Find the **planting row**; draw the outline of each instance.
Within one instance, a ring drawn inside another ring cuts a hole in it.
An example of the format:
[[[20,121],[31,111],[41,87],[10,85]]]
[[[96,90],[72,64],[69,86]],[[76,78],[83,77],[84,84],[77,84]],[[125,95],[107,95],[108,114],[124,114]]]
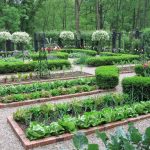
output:
[[[44,98],[48,98],[56,96],[60,96],[64,95],[80,93],[85,92],[93,91],[97,89],[96,82],[95,78],[83,78],[79,79],[71,80],[66,80],[50,82],[40,83],[36,83],[25,85],[7,86],[1,87],[0,90],[0,95],[3,96],[0,100],[1,103],[9,103],[22,101],[36,99]]]
[[[108,123],[125,119],[133,117],[140,115],[146,114],[150,112],[150,102],[144,102],[122,105],[123,103],[127,103],[126,101],[126,97],[122,96],[115,97],[115,101],[114,102],[114,97],[110,96],[108,97],[110,98],[105,97],[98,99],[94,101],[89,99],[83,102],[75,102],[72,104],[59,104],[55,106],[53,105],[42,105],[38,107],[34,107],[27,109],[22,110],[24,109],[19,110],[15,113],[14,114],[14,118],[16,121],[26,125],[25,129],[26,133],[26,135],[30,140],[34,140],[43,138],[49,136],[59,135],[65,133],[70,133],[80,129],[84,129],[97,126]],[[118,107],[112,107],[104,108],[108,106],[116,106]],[[107,99],[107,102],[103,100]],[[68,109],[71,108],[73,109]]]
[[[81,78],[81,79],[65,80],[60,81],[62,80],[60,80],[52,82],[39,82],[31,84],[23,85],[18,85],[0,86],[0,96],[4,96],[12,94],[29,93],[39,91],[45,90],[46,91],[59,88],[70,88],[74,86],[83,85],[95,85],[96,83],[95,78]]]

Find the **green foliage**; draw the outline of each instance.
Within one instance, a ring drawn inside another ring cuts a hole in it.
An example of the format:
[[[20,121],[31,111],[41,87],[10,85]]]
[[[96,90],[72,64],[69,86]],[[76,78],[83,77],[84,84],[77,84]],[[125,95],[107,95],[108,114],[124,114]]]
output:
[[[0,74],[11,73],[23,72],[27,72],[34,71],[35,67],[37,63],[36,61],[34,62],[22,63],[24,62],[7,62],[1,61],[0,68]],[[49,60],[48,63],[48,69],[52,70],[53,68],[57,68],[62,69],[64,65],[65,66],[68,68],[69,68],[71,64],[70,63],[68,60],[64,60],[58,59],[60,60]]]
[[[146,77],[146,76],[150,76],[150,65],[146,64],[142,65],[136,65],[135,68],[135,73],[138,75]]]
[[[138,55],[134,55],[122,54],[123,55],[115,56],[108,56],[96,57],[92,57],[90,58],[86,61],[88,66],[92,66],[94,67],[98,66],[113,65],[114,63],[118,63],[122,61],[126,61],[131,63],[133,60],[139,60],[140,57]]]
[[[68,59],[69,55],[68,53],[62,52],[53,52],[49,54],[47,54],[47,57],[52,56],[53,59]],[[31,53],[30,56],[33,60],[34,61],[40,60],[39,59],[39,53]],[[44,59],[44,58],[43,57],[43,59]]]
[[[46,91],[58,88],[60,87],[61,88],[69,88],[73,86],[82,85],[95,85],[95,78],[90,77],[88,78],[84,78],[68,80],[59,80],[51,82],[40,82],[28,84],[18,85],[13,86],[15,85],[4,86],[6,85],[0,87],[0,96],[3,96],[12,94],[29,93],[39,91],[46,90]]]
[[[143,135],[141,134],[137,128],[135,128],[133,124],[129,124],[128,130],[127,132],[121,127],[118,128],[114,134],[110,135],[110,137],[107,136],[106,133],[97,131],[97,137],[101,139],[105,145],[106,149],[111,150],[145,150],[149,149],[150,144],[147,139],[148,138],[149,140],[150,136],[150,127],[148,127]],[[86,135],[80,132],[79,132],[73,136],[73,140],[74,146],[75,146],[77,150],[84,150],[82,149],[89,150],[93,150],[89,143],[87,137],[86,139]],[[96,144],[92,144],[96,147],[98,147],[98,145]],[[99,148],[94,149],[94,150],[98,150]],[[83,147],[84,145],[84,149]]]
[[[20,27],[20,13],[17,8],[7,5],[6,7],[3,7],[1,11],[2,15],[1,17],[0,15],[0,28],[6,30],[13,32],[18,31]]]
[[[145,28],[143,31],[143,38],[145,46],[146,53],[149,55],[150,55],[150,28]]]
[[[127,94],[130,94],[128,95],[132,98],[131,99],[138,101],[141,100],[145,101],[150,99],[150,78],[148,77],[140,77],[134,76],[136,77],[130,77],[123,79],[122,84],[123,88],[123,92]]]
[[[28,85],[11,86],[5,87],[0,88],[0,95],[3,96],[0,101],[3,103],[8,103],[20,101],[35,99],[44,98],[48,98],[51,96],[55,96],[71,94],[86,92],[96,90],[95,81],[95,79],[91,78],[92,79],[88,78],[89,79],[79,79],[67,81],[56,81],[49,83],[39,83]],[[5,95],[10,94],[7,96]]]
[[[82,53],[92,56],[96,56],[97,52],[93,50],[79,49],[65,49],[61,50],[62,52],[73,53]]]
[[[99,126],[100,125],[122,120],[135,117],[139,115],[148,114],[150,111],[149,106],[150,108],[150,102],[148,101],[149,102],[135,103],[131,104],[113,108],[105,108],[100,111],[95,111],[86,112],[80,115],[75,117],[69,116],[63,118],[63,120],[59,121],[58,122],[59,126],[61,126],[61,131],[63,130],[65,134],[66,133],[74,131],[79,128],[80,129]],[[34,140],[45,137],[47,134],[46,130],[50,128],[50,126],[45,125],[41,125],[41,123],[36,124],[36,127],[33,127],[33,122],[30,122],[29,128],[27,128],[27,135],[30,140]],[[109,148],[120,150],[122,146],[120,143],[120,141],[116,140],[122,136],[126,139],[123,144],[125,144],[126,148],[133,147],[131,143],[128,140],[127,136],[120,130],[119,131],[117,135],[119,136],[114,136],[112,143],[107,144],[111,147]],[[133,144],[137,144],[138,145],[142,138],[140,134],[135,128],[131,127],[129,129],[130,135],[129,133],[129,138]],[[84,139],[81,143],[75,142],[77,148],[84,146],[86,140]],[[140,114],[135,108],[136,105],[139,105],[142,109]],[[144,141],[143,139],[144,145],[149,144],[148,139],[150,138],[144,137]],[[147,133],[149,137],[149,128],[146,133]],[[58,134],[62,134],[62,132],[58,132],[60,133]],[[30,131],[29,133],[28,135],[28,131]],[[103,136],[103,140],[105,139]]]
[[[118,85],[119,81],[119,71],[117,67],[115,66],[101,66],[103,67],[98,67],[95,72],[97,84],[99,88],[106,89],[114,88]]]
[[[33,121],[38,121],[43,122],[43,119],[46,120],[46,115],[48,115],[48,117],[50,120],[62,118],[64,115],[68,115],[77,116],[80,114],[84,114],[82,113],[87,112],[94,110],[100,110],[105,107],[111,107],[120,106],[122,105],[130,102],[130,100],[127,95],[123,95],[109,94],[109,95],[98,97],[88,98],[83,101],[75,101],[70,103],[56,104],[58,105],[48,104],[44,104],[39,106],[31,107],[28,109],[21,109],[17,110],[14,114],[14,119],[18,122],[24,123],[29,122],[26,120]]]

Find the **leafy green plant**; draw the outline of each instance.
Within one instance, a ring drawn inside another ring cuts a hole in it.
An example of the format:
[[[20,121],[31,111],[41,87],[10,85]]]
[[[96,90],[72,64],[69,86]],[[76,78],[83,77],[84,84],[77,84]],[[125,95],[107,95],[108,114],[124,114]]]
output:
[[[137,128],[135,128],[133,124],[129,124],[128,132],[124,131],[125,130],[121,127],[118,128],[115,133],[110,135],[110,137],[107,136],[106,133],[97,131],[96,133],[97,137],[101,139],[105,145],[106,150],[148,150],[150,146],[150,141],[149,143],[150,137],[150,127],[148,127],[143,135],[141,134]],[[99,150],[99,145],[97,144],[89,144],[89,142],[85,134],[81,132],[77,132],[73,137],[73,141],[74,145],[77,150]]]
[[[56,130],[56,134],[54,131],[53,134],[54,135],[76,131],[74,130],[78,129],[82,129],[99,126],[100,125],[118,121],[126,119],[135,117],[139,115],[148,114],[150,111],[150,103],[149,101],[147,102],[135,103],[128,105],[121,106],[113,108],[105,108],[100,111],[94,111],[86,112],[80,115],[73,117],[69,115],[65,116],[64,115],[62,119],[57,119],[56,123],[58,123],[57,127],[58,126],[60,130]],[[48,136],[51,136],[51,130],[48,130],[51,128],[51,124],[50,126],[45,124],[40,123],[36,123],[31,121],[29,126],[26,131],[27,135],[27,137],[31,140],[35,139],[34,140]],[[139,109],[142,108],[142,109],[140,112]],[[54,121],[50,122],[53,123]],[[120,144],[119,142],[118,147]],[[137,108],[138,106],[138,110]]]

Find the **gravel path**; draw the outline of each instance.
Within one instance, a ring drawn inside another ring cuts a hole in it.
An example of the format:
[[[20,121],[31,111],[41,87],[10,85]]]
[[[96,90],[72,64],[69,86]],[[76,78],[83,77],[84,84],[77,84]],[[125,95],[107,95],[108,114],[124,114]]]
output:
[[[24,149],[18,139],[14,134],[10,127],[7,123],[7,117],[11,115],[12,115],[12,113],[16,111],[19,108],[8,108],[0,110],[0,150],[24,150]],[[70,141],[62,142],[60,142],[56,144],[52,144],[47,146],[41,147],[34,149],[35,150],[73,150],[73,147],[71,139]],[[145,120],[141,122],[137,123],[137,126],[142,130],[146,128],[150,123],[150,118],[149,120]],[[104,149],[103,144],[101,144],[100,140],[99,140],[94,136],[96,135],[91,135],[89,136],[88,137],[90,142],[99,143],[100,145],[102,150]],[[94,72],[95,68],[83,68],[83,72],[84,71],[88,73],[94,74]],[[127,76],[134,76],[133,72],[132,74],[124,74],[120,75],[120,83],[123,78]],[[62,102],[68,102],[73,100],[75,99],[70,99],[66,100],[59,101],[60,104]],[[117,88],[117,92],[121,92],[122,90],[120,84],[119,85]],[[76,65],[76,70],[80,69],[77,66]],[[102,95],[107,93],[100,93],[102,94],[98,94],[98,95]],[[81,97],[81,99],[87,98],[85,97]],[[113,132],[113,129],[112,131],[108,131],[109,133]],[[27,107],[31,107],[29,106],[24,106],[24,108]],[[58,103],[58,102],[55,101],[55,103]],[[143,129],[143,125],[144,123],[144,127]],[[22,108],[21,106],[20,108]]]

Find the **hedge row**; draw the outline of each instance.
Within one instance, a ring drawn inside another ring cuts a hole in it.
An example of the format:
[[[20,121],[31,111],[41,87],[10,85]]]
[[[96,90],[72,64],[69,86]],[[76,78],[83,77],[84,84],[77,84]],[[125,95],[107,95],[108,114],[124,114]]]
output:
[[[104,89],[109,89],[114,88],[118,85],[119,81],[119,69],[115,66],[101,66],[103,67],[98,67],[95,72],[96,76],[96,79],[98,87]]]
[[[118,56],[123,55],[121,53],[117,53],[107,52],[102,52],[101,51],[100,56]]]
[[[5,63],[1,63],[0,66],[0,74],[9,73],[25,72],[27,72],[34,71],[35,67],[37,64],[37,62],[31,62],[27,63],[19,62],[12,62],[8,63],[4,62]],[[71,65],[69,61],[68,60],[64,60],[58,59],[60,60],[50,60],[48,61],[48,65],[49,69],[58,68],[62,69],[63,67],[64,66],[69,68]]]
[[[114,63],[118,63],[122,61],[127,61],[132,62],[134,60],[139,60],[140,57],[137,55],[131,55],[123,54],[119,56],[108,56],[96,57],[92,57],[87,60],[87,65],[90,66],[96,67],[97,66],[113,65]]]
[[[47,57],[51,56],[55,58],[64,59],[68,59],[69,55],[68,53],[62,52],[57,52],[55,53],[47,54]],[[34,53],[29,55],[31,56],[31,57],[33,61],[39,60],[39,53]]]
[[[137,75],[144,76],[149,76],[150,74],[150,65],[145,65],[147,64],[143,65],[136,65],[135,68],[135,72]]]
[[[150,77],[140,77],[136,76],[134,77],[130,77],[123,79],[122,84],[123,88],[123,92],[127,94],[129,94],[129,96],[132,97],[130,98],[138,101],[140,100],[144,101],[146,100],[150,100]]]
[[[78,49],[64,49],[60,51],[63,51],[61,52],[72,53],[82,53],[92,56],[96,56],[97,54],[98,53],[94,50]]]

